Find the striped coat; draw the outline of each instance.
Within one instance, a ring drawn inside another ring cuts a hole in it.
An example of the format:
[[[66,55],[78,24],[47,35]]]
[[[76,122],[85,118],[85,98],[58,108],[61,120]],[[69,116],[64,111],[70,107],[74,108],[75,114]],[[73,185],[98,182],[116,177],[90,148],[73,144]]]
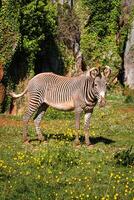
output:
[[[24,126],[23,137],[25,142],[29,141],[27,129],[29,119],[33,114],[36,110],[36,115],[34,119],[36,131],[38,136],[39,141],[44,139],[44,138],[40,130],[39,124],[44,113],[49,106],[56,108],[56,109],[68,111],[73,110],[75,111],[75,121],[76,129],[80,129],[80,115],[83,110],[85,113],[85,123],[84,127],[85,133],[85,141],[88,146],[90,142],[88,135],[89,124],[92,112],[98,101],[101,107],[105,104],[106,83],[106,79],[109,75],[111,71],[110,68],[106,68],[102,74],[99,69],[94,69],[89,70],[85,73],[79,76],[75,77],[66,77],[57,75],[53,73],[42,73],[35,76],[30,80],[26,89],[20,94],[10,93],[10,94],[14,99],[18,98],[22,96],[27,92],[29,97],[28,108],[23,118]],[[77,133],[75,141],[78,145],[79,141],[79,136]]]

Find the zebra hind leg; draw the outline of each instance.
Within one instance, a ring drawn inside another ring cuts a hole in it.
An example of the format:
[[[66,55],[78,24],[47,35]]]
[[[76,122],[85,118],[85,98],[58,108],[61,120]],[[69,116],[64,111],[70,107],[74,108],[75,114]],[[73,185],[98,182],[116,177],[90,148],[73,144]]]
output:
[[[28,123],[31,117],[38,108],[40,104],[38,102],[33,104],[33,100],[35,99],[31,99],[29,103],[28,110],[27,111],[23,117],[23,122],[24,126],[23,131],[23,142],[25,143],[29,143],[30,141],[30,139],[28,135]]]
[[[48,105],[44,103],[39,107],[39,110],[38,108],[37,112],[34,118],[34,122],[36,130],[37,136],[39,141],[44,141],[44,137],[41,132],[40,127],[41,120],[44,114],[48,107]]]
[[[28,123],[31,116],[28,111],[27,111],[25,115],[23,117],[23,142],[25,143],[29,143],[30,141],[30,137],[28,135]]]

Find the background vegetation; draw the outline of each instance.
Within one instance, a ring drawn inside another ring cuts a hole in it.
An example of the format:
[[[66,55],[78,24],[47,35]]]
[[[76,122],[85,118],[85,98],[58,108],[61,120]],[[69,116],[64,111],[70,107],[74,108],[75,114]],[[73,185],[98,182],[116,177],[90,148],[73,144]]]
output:
[[[4,77],[2,81],[7,90],[15,89],[16,85],[23,90],[22,84],[25,88],[25,82],[35,74],[45,71],[54,71],[55,73],[66,74],[71,74],[76,72],[75,64],[74,45],[76,42],[80,44],[80,48],[83,54],[85,65],[91,66],[99,66],[110,65],[113,70],[113,76],[121,70],[123,61],[122,57],[129,27],[133,11],[128,15],[123,9],[128,7],[122,7],[123,0],[112,0],[108,1],[102,0],[97,1],[95,0],[81,0],[74,1],[74,6],[70,7],[66,2],[62,5],[49,0],[28,0],[30,1],[20,0],[19,1],[11,0],[3,1],[0,6],[0,59],[0,63],[4,68]],[[9,99],[5,98],[2,111],[8,110],[11,102]]]
[[[118,22],[121,12],[121,1],[119,0],[114,0],[116,1],[111,0],[107,2],[103,0],[95,1],[89,0],[82,0],[82,4],[87,7],[88,13],[87,11],[88,16],[87,20],[85,24],[82,36],[81,43],[82,48],[85,56],[88,61],[90,66],[96,66],[97,63],[99,66],[106,65],[110,65],[114,69],[118,67],[118,69],[121,63],[121,59],[119,53],[119,45],[117,45],[116,40],[116,35],[118,31]]]

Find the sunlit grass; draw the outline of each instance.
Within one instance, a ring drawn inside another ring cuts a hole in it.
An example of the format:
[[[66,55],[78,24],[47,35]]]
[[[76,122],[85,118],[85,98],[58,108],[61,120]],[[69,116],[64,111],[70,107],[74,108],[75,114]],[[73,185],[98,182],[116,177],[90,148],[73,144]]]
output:
[[[48,143],[46,144],[36,141],[32,141],[30,145],[24,145],[22,142],[22,129],[21,116],[16,117],[1,115],[0,119],[1,124],[0,127],[0,200],[57,200],[85,199],[96,200],[133,200],[134,195],[133,191],[134,179],[134,172],[133,165],[124,166],[119,164],[117,166],[114,156],[117,152],[121,152],[130,148],[134,140],[134,109],[132,104],[127,104],[123,103],[122,98],[115,98],[108,96],[109,101],[106,108],[100,109],[97,107],[94,112],[91,123],[90,134],[91,143],[95,145],[91,148],[87,148],[84,143],[83,136],[84,136],[82,128],[83,122],[81,119],[81,129],[80,131],[81,147],[76,148],[73,143],[75,133],[74,126],[74,113],[68,113],[60,112],[50,109],[48,111],[42,122],[42,131]],[[30,135],[34,140],[35,136],[34,124],[30,122],[29,131]]]

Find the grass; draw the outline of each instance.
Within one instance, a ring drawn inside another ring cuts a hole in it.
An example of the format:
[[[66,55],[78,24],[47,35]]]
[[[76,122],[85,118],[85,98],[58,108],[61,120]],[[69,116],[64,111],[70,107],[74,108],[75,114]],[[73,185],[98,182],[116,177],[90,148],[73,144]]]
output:
[[[74,147],[73,142],[75,133],[74,126],[74,114],[61,112],[51,109],[49,109],[42,123],[43,133],[48,141],[47,145],[33,140],[30,145],[24,145],[22,142],[22,124],[20,116],[12,116],[0,115],[0,200],[69,200],[74,199],[83,200],[87,199],[92,200],[134,200],[134,187],[134,176],[133,162],[129,162],[126,166],[122,165],[123,161],[120,159],[125,159],[129,156],[123,152],[128,152],[133,144],[134,138],[134,105],[130,103],[125,103],[124,98],[120,95],[108,95],[108,102],[106,107],[102,109],[96,108],[93,115],[91,123],[90,134],[91,141],[94,145],[93,148],[87,148],[83,142],[83,133],[81,128],[80,133],[80,137],[82,146],[79,148]],[[29,132],[31,137],[35,139],[35,130],[32,122],[30,122]],[[129,153],[130,160],[133,160],[133,147],[132,149],[132,154]]]

